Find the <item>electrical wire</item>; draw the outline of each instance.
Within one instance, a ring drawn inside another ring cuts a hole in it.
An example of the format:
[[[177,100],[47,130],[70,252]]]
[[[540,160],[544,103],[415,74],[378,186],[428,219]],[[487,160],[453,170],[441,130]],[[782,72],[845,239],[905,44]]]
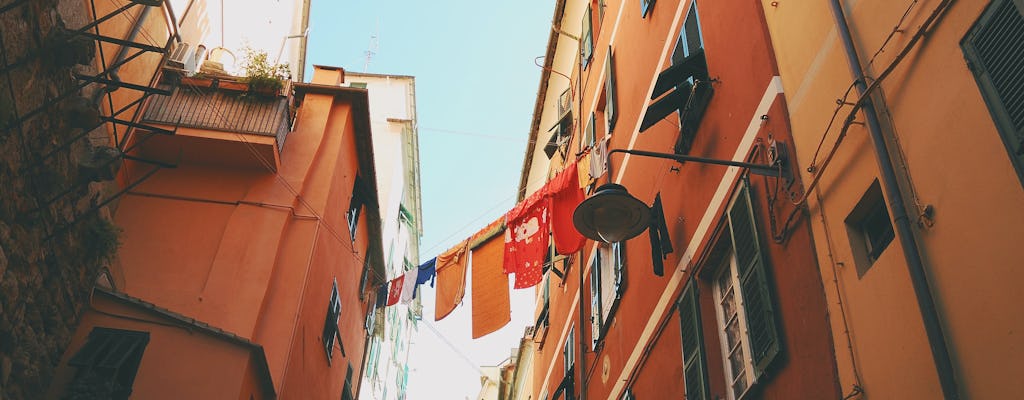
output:
[[[516,195],[514,194],[507,197],[464,225],[445,238],[441,239],[435,244],[425,249],[424,252],[429,253],[437,249],[449,240],[457,236],[468,228],[475,226],[477,226],[476,223],[489,214],[500,207],[506,202],[513,199]]]
[[[870,99],[873,92],[878,89],[883,81],[888,77],[910,52],[920,40],[934,25],[950,6],[953,0],[944,0],[938,4],[929,16],[918,28],[914,34],[901,50],[880,74],[874,79],[870,83],[861,94],[857,101],[852,104],[839,135],[822,165],[815,173],[815,176],[811,183],[804,191],[799,200],[794,200],[793,204],[797,206],[789,215],[779,234],[784,238],[789,232],[790,225],[795,219],[800,210],[807,202],[809,193],[814,189],[822,176],[828,164],[836,153],[843,139],[852,125],[858,112]]]
[[[479,365],[475,362],[466,354],[456,346],[445,336],[430,322],[426,320],[422,320],[425,326],[427,326],[430,331],[443,342],[453,351],[458,355],[470,366],[483,376],[486,376],[486,374]],[[499,380],[503,383],[508,384],[510,383],[499,374]]]
[[[878,50],[872,55],[867,64],[869,66],[873,65],[873,63],[877,56],[884,52],[886,46],[893,38],[898,33],[904,32],[901,29],[904,22],[914,7],[918,2],[918,0],[912,0],[894,27],[880,46]]]
[[[499,140],[513,142],[519,142],[520,139],[496,135],[492,135],[480,133],[472,132],[461,131],[446,129],[423,127],[421,126],[417,128],[422,131],[428,131],[452,134],[490,139],[494,139]]]

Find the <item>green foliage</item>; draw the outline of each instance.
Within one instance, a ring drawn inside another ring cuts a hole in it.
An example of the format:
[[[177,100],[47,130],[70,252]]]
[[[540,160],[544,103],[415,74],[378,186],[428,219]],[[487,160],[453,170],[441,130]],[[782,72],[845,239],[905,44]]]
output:
[[[269,56],[266,51],[256,50],[247,46],[243,50],[243,69],[245,73],[246,80],[251,90],[257,91],[262,89],[276,92],[282,88],[286,79],[290,79],[290,71],[288,63],[282,63],[274,64],[269,60]]]
[[[88,262],[96,262],[105,263],[111,261],[116,253],[120,243],[119,237],[122,230],[111,221],[105,218],[97,216],[83,222],[84,225],[82,241],[85,258]]]

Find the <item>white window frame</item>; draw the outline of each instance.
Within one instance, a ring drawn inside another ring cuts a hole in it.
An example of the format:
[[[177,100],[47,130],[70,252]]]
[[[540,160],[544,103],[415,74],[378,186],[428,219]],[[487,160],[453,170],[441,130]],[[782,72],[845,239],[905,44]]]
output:
[[[617,309],[617,305],[625,291],[625,242],[616,242],[608,244],[599,244],[594,256],[591,261],[591,287],[592,349],[597,349],[598,345],[603,339]]]
[[[738,399],[748,392],[754,383],[755,373],[747,325],[747,319],[740,283],[736,258],[734,252],[730,249],[729,253],[716,273],[713,283],[713,296],[715,300],[715,312],[720,345],[720,352],[722,359],[727,389],[727,399]],[[738,340],[743,352],[743,374],[746,380],[746,386],[741,393],[735,393],[734,386],[736,381],[729,357],[731,350],[726,331],[726,324],[732,320],[726,322],[722,307],[723,301],[722,279],[724,275],[728,275],[735,304],[736,314],[732,318],[736,319],[739,325]]]

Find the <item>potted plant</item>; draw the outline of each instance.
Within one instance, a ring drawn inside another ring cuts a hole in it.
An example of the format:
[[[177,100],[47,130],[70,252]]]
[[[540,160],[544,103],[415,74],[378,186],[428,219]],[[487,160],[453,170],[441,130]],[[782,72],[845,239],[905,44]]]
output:
[[[288,63],[282,63],[274,64],[269,61],[269,57],[266,51],[252,49],[250,46],[243,49],[244,54],[243,63],[243,69],[245,73],[245,81],[248,85],[249,92],[272,96],[277,95],[284,86],[285,80],[290,78],[290,71]]]

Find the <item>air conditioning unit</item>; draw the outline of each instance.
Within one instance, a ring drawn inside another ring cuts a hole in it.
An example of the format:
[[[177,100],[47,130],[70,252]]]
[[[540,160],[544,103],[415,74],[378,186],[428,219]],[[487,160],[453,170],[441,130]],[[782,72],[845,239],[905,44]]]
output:
[[[171,68],[178,69],[190,74],[195,72],[198,66],[197,52],[191,44],[184,42],[177,44],[171,52],[166,65]],[[200,45],[199,48],[205,50],[204,46]]]

